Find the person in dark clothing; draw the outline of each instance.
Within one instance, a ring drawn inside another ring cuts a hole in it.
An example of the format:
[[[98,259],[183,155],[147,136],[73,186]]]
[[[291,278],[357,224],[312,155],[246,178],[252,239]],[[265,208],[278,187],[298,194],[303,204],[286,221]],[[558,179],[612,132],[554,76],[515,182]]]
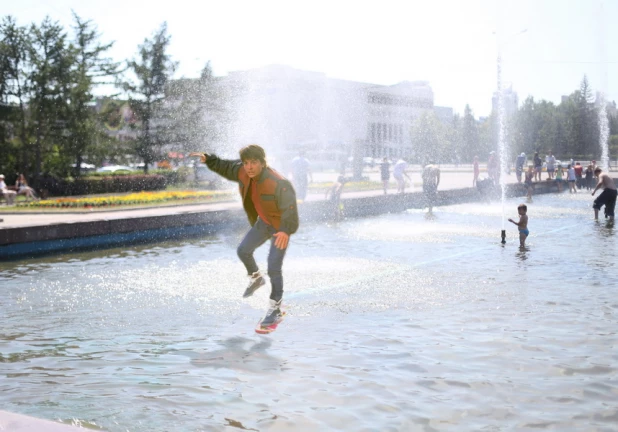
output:
[[[297,231],[299,224],[296,195],[291,183],[279,173],[267,165],[265,152],[262,147],[252,144],[239,150],[240,160],[225,160],[211,154],[193,152],[189,156],[197,157],[213,171],[227,179],[238,183],[244,209],[248,217],[251,228],[239,245],[237,252],[247,271],[250,281],[242,297],[249,297],[266,282],[260,272],[253,256],[254,251],[270,238],[271,242],[268,258],[268,273],[271,283],[271,290],[269,308],[261,324],[263,328],[277,323],[282,319],[281,304],[283,292],[282,264],[288,245],[290,236]]]
[[[534,180],[537,181],[541,181],[541,176],[543,164],[542,160],[540,157],[538,152],[536,152],[535,151],[533,160],[534,164]]]
[[[390,164],[387,158],[385,157],[384,157],[381,164],[380,163],[381,180],[383,184],[384,195],[385,194],[387,194],[388,185],[390,180]]]
[[[589,164],[584,172],[584,185],[588,191],[589,190],[591,189],[595,186],[593,183],[593,178],[594,172],[592,164]]]
[[[594,171],[594,175],[599,179],[597,184],[592,193],[593,197],[598,189],[603,189],[603,192],[594,200],[593,207],[596,221],[598,218],[598,213],[601,207],[605,206],[605,217],[613,222],[617,195],[617,191],[616,186],[612,178],[608,175],[602,172],[601,168],[597,167]]]

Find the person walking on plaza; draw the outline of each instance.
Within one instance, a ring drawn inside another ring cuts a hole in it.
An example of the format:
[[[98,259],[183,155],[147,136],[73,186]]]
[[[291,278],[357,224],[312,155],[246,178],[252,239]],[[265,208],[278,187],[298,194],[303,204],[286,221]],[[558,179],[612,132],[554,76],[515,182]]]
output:
[[[474,156],[473,163],[473,187],[476,187],[480,173],[479,161],[478,156]]]
[[[12,205],[16,196],[16,192],[8,189],[8,188],[4,180],[5,180],[5,176],[2,174],[0,174],[0,193],[4,196],[7,205]]]
[[[546,157],[546,161],[548,177],[550,180],[554,178],[555,167],[556,159],[552,152],[552,150],[550,150],[548,155]]]
[[[430,162],[427,166],[425,166],[422,173],[423,187],[423,191],[428,209],[429,209],[429,213],[432,213],[433,206],[435,205],[437,198],[437,191],[440,181],[440,171],[439,167],[434,164],[434,162]]]
[[[526,154],[522,152],[516,159],[516,176],[518,183],[521,183],[522,179],[522,175],[524,170],[524,166],[526,161]]]
[[[390,164],[387,158],[388,157],[384,157],[380,165],[381,179],[381,180],[383,184],[383,188],[384,194],[387,194],[388,185],[390,180]]]
[[[542,160],[539,155],[538,151],[534,153],[534,157],[533,161],[534,163],[535,181],[541,181],[542,165],[543,165]]]
[[[602,168],[597,167],[594,172],[595,176],[599,178],[598,183],[592,193],[593,197],[598,189],[602,188],[603,192],[596,198],[593,204],[593,207],[595,215],[595,220],[598,220],[598,213],[602,206],[605,206],[605,217],[612,221],[613,221],[617,195],[617,190],[613,179],[608,174],[602,173]]]
[[[294,189],[289,181],[279,173],[268,166],[264,149],[258,145],[252,144],[239,150],[240,160],[223,160],[212,154],[193,152],[189,157],[200,157],[201,162],[206,164],[208,168],[229,180],[238,182],[244,208],[251,227],[238,247],[237,252],[247,271],[250,281],[242,297],[250,297],[259,288],[265,284],[264,278],[258,267],[253,255],[255,250],[270,239],[270,248],[268,256],[268,273],[271,283],[270,303],[266,314],[261,323],[262,328],[276,324],[282,319],[281,304],[283,293],[282,265],[285,254],[288,248],[290,236],[298,230],[299,224],[296,196]]]
[[[397,193],[404,193],[405,189],[406,183],[403,177],[405,176],[408,180],[411,180],[409,176],[406,171],[408,164],[404,159],[399,159],[394,166],[393,171],[393,175],[397,182]]]
[[[293,159],[291,164],[292,166],[292,173],[294,185],[296,189],[298,199],[304,201],[306,197],[309,182],[313,182],[310,166],[310,162],[304,157],[306,152],[300,151],[298,156]]]

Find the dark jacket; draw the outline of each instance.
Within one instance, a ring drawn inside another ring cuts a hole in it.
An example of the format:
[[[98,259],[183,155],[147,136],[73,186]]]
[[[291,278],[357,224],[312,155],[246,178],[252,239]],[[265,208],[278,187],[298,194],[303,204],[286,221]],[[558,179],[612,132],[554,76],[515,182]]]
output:
[[[257,187],[261,206],[267,218],[266,222],[279,231],[292,234],[297,231],[299,224],[296,195],[291,183],[275,170],[265,167],[257,179]],[[239,182],[239,191],[241,195],[244,209],[252,227],[256,223],[258,215],[251,197],[250,184],[250,178],[247,174],[240,160],[227,160],[221,159],[214,155],[207,155],[206,163],[208,168],[229,180]]]

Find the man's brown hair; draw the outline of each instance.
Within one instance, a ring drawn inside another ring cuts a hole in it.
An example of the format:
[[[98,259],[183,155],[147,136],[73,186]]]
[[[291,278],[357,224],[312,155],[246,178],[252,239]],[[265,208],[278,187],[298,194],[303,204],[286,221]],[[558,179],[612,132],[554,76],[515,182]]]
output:
[[[521,209],[522,209],[526,212],[527,212],[527,208],[526,204],[521,204],[518,206],[518,210]]]
[[[242,162],[249,160],[259,160],[266,168],[267,164],[265,150],[261,146],[254,144],[250,144],[240,149],[239,154]]]

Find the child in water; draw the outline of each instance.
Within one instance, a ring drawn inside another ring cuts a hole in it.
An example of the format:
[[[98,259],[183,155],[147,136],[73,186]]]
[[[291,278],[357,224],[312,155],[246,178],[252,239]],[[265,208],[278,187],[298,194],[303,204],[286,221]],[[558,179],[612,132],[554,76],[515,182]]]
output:
[[[519,222],[515,222],[512,218],[507,220],[518,226],[520,242],[520,247],[523,248],[525,247],[525,241],[528,235],[529,235],[529,231],[527,227],[528,220],[527,211],[527,207],[525,204],[521,204],[518,206]]]

